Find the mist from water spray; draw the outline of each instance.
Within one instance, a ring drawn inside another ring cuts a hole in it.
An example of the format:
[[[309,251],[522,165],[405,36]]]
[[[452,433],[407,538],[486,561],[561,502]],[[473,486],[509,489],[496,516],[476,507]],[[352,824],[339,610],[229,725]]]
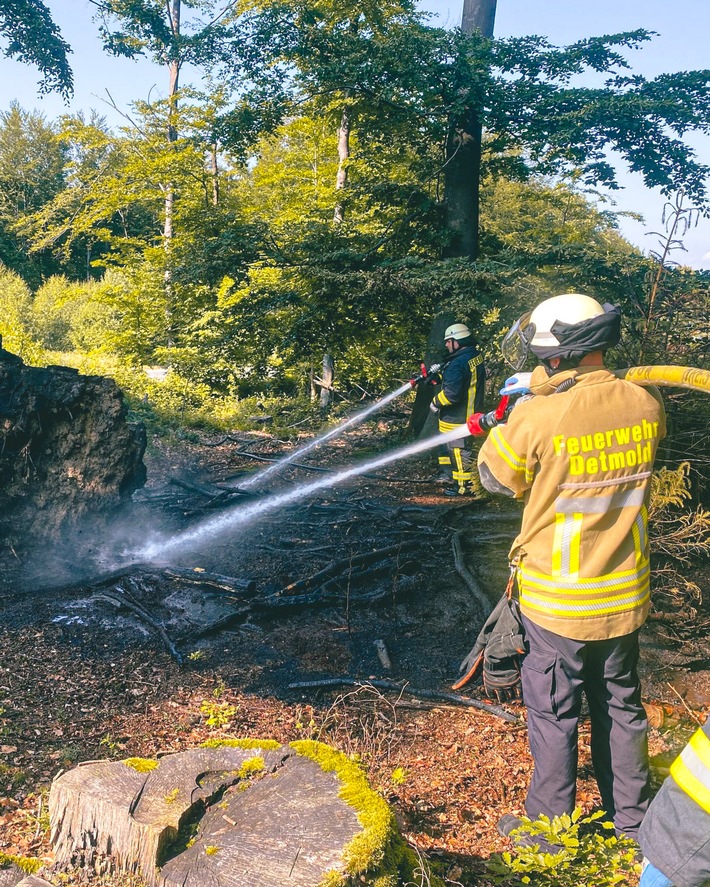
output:
[[[406,382],[402,386],[348,419],[287,455],[238,484],[238,489],[245,489],[251,487],[298,458],[304,455],[326,441],[336,437],[347,429],[361,422],[373,413],[379,410],[408,390],[411,390],[411,382]]]
[[[223,533],[241,526],[266,513],[283,507],[321,490],[328,489],[349,479],[366,473],[395,461],[409,457],[454,440],[460,440],[470,435],[467,427],[463,425],[443,434],[438,434],[337,473],[248,505],[240,505],[193,528],[168,538],[154,541],[133,552],[131,562],[152,561],[165,557],[176,550],[191,547]]]

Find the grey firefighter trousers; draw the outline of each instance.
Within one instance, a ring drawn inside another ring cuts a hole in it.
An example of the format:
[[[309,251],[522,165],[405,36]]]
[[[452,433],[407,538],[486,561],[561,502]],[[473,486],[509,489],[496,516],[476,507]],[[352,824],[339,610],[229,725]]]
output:
[[[602,800],[602,806],[618,831],[635,840],[649,802],[647,723],[637,669],[639,655],[638,632],[606,640],[580,641],[563,637],[540,627],[522,616],[530,651],[523,661],[522,670],[523,697],[527,708],[529,743],[534,762],[534,770],[526,800],[526,814],[533,819],[542,813],[550,817],[572,812],[575,806],[578,757],[578,728],[583,692],[587,699],[591,722],[591,749],[593,765]]]

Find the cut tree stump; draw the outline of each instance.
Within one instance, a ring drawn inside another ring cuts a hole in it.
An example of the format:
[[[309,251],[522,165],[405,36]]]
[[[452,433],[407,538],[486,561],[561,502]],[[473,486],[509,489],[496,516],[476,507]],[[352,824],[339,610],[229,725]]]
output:
[[[312,742],[345,762],[343,771],[336,771],[329,763],[322,768],[310,752],[264,742],[264,748],[228,744],[167,755],[157,761],[88,762],[60,776],[53,782],[49,802],[51,840],[55,855],[55,872],[83,867],[101,873],[108,871],[139,874],[150,887],[280,887],[287,883],[296,887],[318,887],[330,872],[344,873],[349,844],[365,831],[357,811],[340,796],[352,777],[341,774],[354,766],[345,756]],[[385,828],[385,841],[402,845],[392,815],[389,835]],[[387,804],[368,789],[376,803]]]
[[[121,871],[138,873],[150,884],[157,884],[156,867],[160,864],[169,845],[177,839],[180,826],[201,805],[223,788],[240,781],[240,769],[246,761],[258,756],[263,757],[266,771],[274,771],[288,753],[225,747],[216,749],[197,749],[161,758],[154,770],[142,772],[123,762],[91,762],[78,767],[54,780],[50,793],[50,838],[55,850],[56,863],[61,866],[84,865],[95,868],[97,864]]]
[[[278,887],[284,884],[312,887],[322,884],[326,872],[343,868],[342,849],[362,830],[354,810],[338,798],[339,782],[334,773],[325,773],[314,761],[293,755],[287,759],[274,778],[258,780],[245,794],[236,785],[226,792],[221,803],[210,809],[201,824],[197,838],[190,848],[167,863],[161,871],[158,883],[163,887]]]
[[[53,887],[50,883],[37,875],[29,874],[18,866],[13,863],[6,867],[0,867],[0,887]]]
[[[17,884],[26,877],[26,872],[13,863],[12,863],[5,867],[0,867],[0,887],[16,887]]]

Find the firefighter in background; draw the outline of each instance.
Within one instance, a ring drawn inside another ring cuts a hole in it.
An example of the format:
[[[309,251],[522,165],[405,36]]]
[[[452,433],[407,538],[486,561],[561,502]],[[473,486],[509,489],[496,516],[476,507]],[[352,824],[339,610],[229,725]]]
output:
[[[521,398],[505,423],[493,429],[481,448],[478,461],[481,480],[487,490],[524,500],[523,523],[511,551],[529,651],[522,663],[522,684],[534,770],[525,803],[527,816],[571,814],[575,807],[578,754],[578,728],[583,692],[587,699],[591,722],[591,755],[603,805],[618,833],[636,839],[649,802],[647,727],[638,674],[638,633],[649,612],[649,550],[647,515],[653,464],[659,442],[665,436],[665,415],[659,391],[620,380],[604,367],[603,354],[620,340],[621,311],[582,294],[566,294],[546,300],[519,319],[503,340],[504,357],[518,371],[531,351],[542,363],[529,378],[530,397]],[[522,823],[509,813],[499,821],[499,831],[506,835]]]
[[[641,827],[639,838],[646,864],[638,887],[703,887],[710,884],[710,718],[703,727],[698,729],[679,757],[672,764],[669,776],[652,802]]]
[[[438,415],[438,432],[447,432],[458,426],[464,426],[469,414],[482,411],[485,392],[485,368],[482,356],[468,327],[460,322],[446,328],[444,335],[444,343],[449,355],[443,361],[440,373],[442,382],[430,404],[430,409]],[[442,472],[450,472],[454,485],[445,494],[452,496],[474,494],[480,491],[478,480],[474,475],[469,439],[467,435],[461,439],[450,442],[440,448],[439,465]]]

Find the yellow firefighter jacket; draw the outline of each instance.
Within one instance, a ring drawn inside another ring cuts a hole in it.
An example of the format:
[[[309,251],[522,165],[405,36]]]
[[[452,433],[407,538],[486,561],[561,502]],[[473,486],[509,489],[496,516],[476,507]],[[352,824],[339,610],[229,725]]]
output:
[[[494,428],[481,448],[479,458],[481,481],[492,492],[503,492],[525,502],[521,529],[511,549],[511,560],[517,561],[521,609],[528,619],[557,634],[579,640],[600,640],[624,635],[643,625],[649,609],[649,551],[647,515],[652,467],[658,444],[665,434],[665,415],[659,391],[623,381],[604,368],[594,367],[560,372],[549,379],[542,367],[534,372],[531,387],[534,396],[516,404],[506,424]]]

